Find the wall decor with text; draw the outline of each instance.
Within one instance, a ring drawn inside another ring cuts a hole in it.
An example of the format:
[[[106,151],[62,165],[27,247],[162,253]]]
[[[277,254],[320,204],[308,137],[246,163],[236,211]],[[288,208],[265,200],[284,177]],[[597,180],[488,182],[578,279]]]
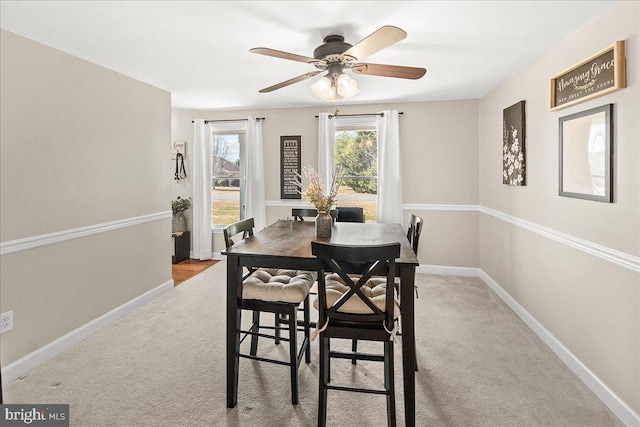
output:
[[[550,111],[555,111],[626,87],[625,70],[625,41],[617,41],[602,50],[565,70],[550,79]]]
[[[301,173],[301,135],[295,136],[280,136],[281,154],[280,164],[281,168],[281,199],[301,199],[301,195],[298,191],[299,187],[294,183],[298,178]]]
[[[515,186],[522,186],[526,185],[525,155],[525,135],[526,131],[525,120],[525,101],[521,101],[503,110],[503,184]]]
[[[612,138],[613,134],[612,123],[613,103],[559,118],[559,195],[564,196],[606,202],[612,202]]]

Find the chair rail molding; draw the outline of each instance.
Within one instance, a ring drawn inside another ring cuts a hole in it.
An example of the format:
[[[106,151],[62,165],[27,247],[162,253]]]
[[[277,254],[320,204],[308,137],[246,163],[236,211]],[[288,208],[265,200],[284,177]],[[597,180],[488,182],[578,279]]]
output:
[[[172,211],[164,211],[156,213],[134,217],[66,230],[4,242],[0,242],[0,256],[22,251],[33,249],[39,247],[102,233],[164,219],[168,219],[172,217]]]
[[[546,237],[573,248],[600,258],[640,274],[640,257],[629,254],[558,231],[502,212],[482,205],[464,204],[403,204],[403,211],[444,211],[479,212],[488,215],[542,236]],[[309,203],[301,200],[296,202],[272,200],[266,202],[266,206],[277,207],[300,207]]]
[[[640,273],[640,257],[629,254],[570,235],[508,214],[486,207],[480,205],[480,212],[522,228],[537,234],[551,239],[573,248],[595,256],[630,270]]]

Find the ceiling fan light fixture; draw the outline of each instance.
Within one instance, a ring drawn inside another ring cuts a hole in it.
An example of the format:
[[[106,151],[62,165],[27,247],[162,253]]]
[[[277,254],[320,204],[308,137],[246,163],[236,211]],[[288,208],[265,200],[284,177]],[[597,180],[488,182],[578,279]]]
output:
[[[337,88],[338,94],[342,96],[343,99],[347,99],[355,95],[360,91],[357,86],[357,81],[345,74],[341,74],[337,80]]]
[[[340,74],[337,79],[333,77],[331,78],[326,76],[321,78],[315,83],[311,87],[312,92],[321,99],[328,102],[336,102],[340,100],[345,100],[355,95],[359,92],[356,81],[345,74]]]
[[[332,83],[330,79],[326,77],[322,77],[315,83],[311,87],[312,92],[321,99],[325,99],[331,96],[331,89],[333,88]],[[335,88],[333,92],[335,93]]]

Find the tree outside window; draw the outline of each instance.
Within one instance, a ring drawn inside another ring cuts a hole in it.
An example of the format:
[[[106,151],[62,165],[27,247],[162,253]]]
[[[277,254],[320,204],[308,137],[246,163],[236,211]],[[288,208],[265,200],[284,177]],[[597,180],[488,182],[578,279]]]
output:
[[[342,130],[335,133],[335,167],[341,166],[345,175],[338,194],[338,206],[354,206],[363,207],[367,222],[376,222],[377,218],[377,132],[373,130]]]
[[[244,167],[241,163],[241,152],[243,145],[244,134],[233,133],[214,135],[212,149],[212,225],[221,226],[233,223],[241,219],[241,208],[244,194],[245,176]]]

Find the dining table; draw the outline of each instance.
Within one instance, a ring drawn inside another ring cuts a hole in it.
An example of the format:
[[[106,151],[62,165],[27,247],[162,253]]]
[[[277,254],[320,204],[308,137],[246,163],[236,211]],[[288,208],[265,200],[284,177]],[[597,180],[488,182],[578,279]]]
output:
[[[238,392],[239,360],[236,356],[239,352],[240,342],[242,283],[244,268],[278,268],[300,270],[317,271],[317,260],[311,252],[311,241],[317,241],[349,245],[375,245],[399,242],[401,246],[400,257],[396,259],[396,276],[400,282],[400,310],[405,420],[406,426],[415,426],[415,380],[416,360],[415,355],[414,292],[415,269],[419,262],[400,224],[333,222],[331,229],[331,236],[324,238],[315,236],[315,222],[309,221],[279,220],[249,237],[234,244],[221,253],[227,257],[227,293],[226,304],[227,308],[226,353],[227,407],[232,408],[237,405]]]

